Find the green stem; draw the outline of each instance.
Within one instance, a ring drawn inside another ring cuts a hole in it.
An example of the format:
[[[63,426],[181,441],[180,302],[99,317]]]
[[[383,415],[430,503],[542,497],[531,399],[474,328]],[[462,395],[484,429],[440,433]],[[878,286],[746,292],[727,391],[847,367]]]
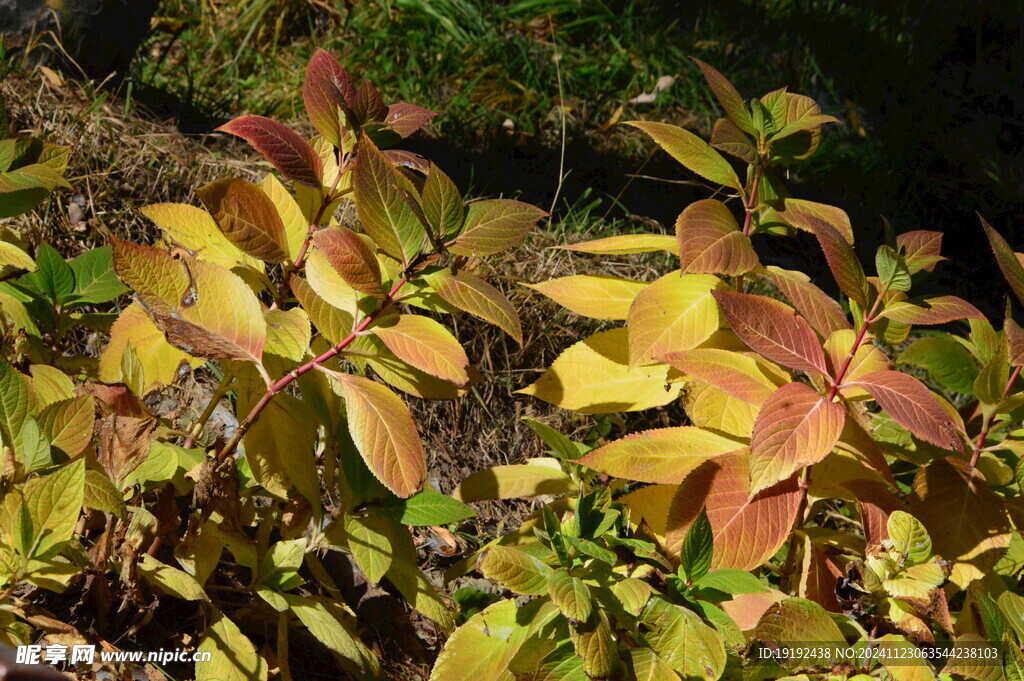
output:
[[[986,439],[990,431],[994,414],[991,414],[984,418],[981,431],[974,445],[970,462],[972,467],[976,467]],[[1013,384],[1021,373],[1022,367],[1017,365],[1011,373],[1003,390],[1001,399],[1005,400]]]

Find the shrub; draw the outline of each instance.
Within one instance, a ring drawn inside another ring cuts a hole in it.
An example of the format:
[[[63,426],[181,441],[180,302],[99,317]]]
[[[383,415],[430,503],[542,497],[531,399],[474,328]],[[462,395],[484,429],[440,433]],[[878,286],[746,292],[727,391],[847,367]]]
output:
[[[426,456],[410,412],[395,390],[423,399],[458,399],[481,377],[442,318],[465,312],[495,324],[521,343],[520,319],[504,295],[473,272],[477,258],[502,252],[518,244],[545,213],[518,201],[501,199],[466,202],[441,168],[396,146],[436,114],[406,103],[387,105],[370,82],[357,83],[331,56],[319,50],[308,65],[302,90],[307,112],[319,135],[310,141],[279,123],[255,115],[235,119],[220,129],[247,140],[279,172],[256,183],[226,177],[196,190],[204,208],[182,204],[149,205],[141,210],[162,232],[161,243],[145,245],[119,239],[67,262],[45,243],[36,248],[34,261],[4,237],[1,263],[32,271],[0,283],[0,442],[4,459],[0,513],[0,616],[5,644],[25,644],[42,632],[59,644],[82,641],[81,630],[42,609],[43,591],[63,593],[87,615],[89,629],[140,636],[160,598],[179,599],[185,617],[205,624],[172,632],[179,643],[189,634],[214,661],[196,666],[197,679],[267,679],[267,651],[282,678],[289,678],[288,642],[291,628],[304,629],[330,651],[352,678],[380,678],[380,665],[321,559],[327,550],[348,554],[372,585],[385,579],[441,631],[454,625],[454,611],[418,567],[411,526],[442,526],[474,515],[465,504],[424,487]],[[62,181],[49,165],[53,147],[0,144],[0,192],[46,190]],[[338,222],[338,208],[353,205],[359,228]],[[102,307],[128,290],[134,300],[112,313]],[[96,330],[110,333],[97,356],[87,343]],[[187,389],[184,377],[195,370],[198,380]]]
[[[1024,335],[1008,313],[1001,333],[971,304],[953,295],[912,296],[915,283],[941,263],[941,232],[918,230],[890,235],[876,252],[874,276],[867,275],[852,248],[854,232],[844,211],[792,197],[782,182],[785,168],[815,153],[823,125],[835,122],[806,97],[778,90],[746,103],[718,71],[698,63],[726,116],[716,123],[710,144],[676,126],[642,121],[630,123],[739,208],[740,219],[720,197],[700,200],[681,211],[674,236],[627,234],[563,247],[579,253],[613,257],[660,250],[678,255],[679,269],[650,282],[582,274],[531,285],[577,315],[618,323],[567,348],[534,383],[520,392],[582,414],[614,414],[683,403],[684,424],[635,432],[593,447],[574,442],[541,423],[534,424],[552,456],[474,474],[453,495],[462,500],[554,496],[519,529],[496,540],[452,570],[450,577],[474,568],[516,598],[494,602],[467,620],[449,639],[434,671],[436,681],[519,679],[624,679],[913,678],[998,678],[1001,664],[1011,679],[1023,675],[1024,466],[1020,454]],[[760,264],[751,236],[785,234],[802,229],[816,237],[842,297],[836,301],[800,272]],[[985,229],[999,266],[1024,305],[1024,259],[986,224]],[[747,165],[741,176],[719,150]]]

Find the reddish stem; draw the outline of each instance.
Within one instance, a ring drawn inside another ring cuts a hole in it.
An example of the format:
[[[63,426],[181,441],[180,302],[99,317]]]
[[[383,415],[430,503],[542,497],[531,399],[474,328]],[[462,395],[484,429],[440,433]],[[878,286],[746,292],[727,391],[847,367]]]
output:
[[[841,384],[857,352],[863,343],[870,325],[876,320],[875,316],[882,301],[884,291],[878,293],[879,294],[873,306],[864,318],[860,328],[853,344],[843,363],[838,370],[834,381],[829,393],[828,398],[830,400],[834,399],[838,392]]]
[[[217,454],[217,460],[222,461],[235,451],[245,433],[258,418],[261,413],[276,395],[286,388],[292,381],[337,355],[350,345],[360,335],[392,304],[399,290],[408,280],[408,274],[403,274],[396,282],[378,307],[370,313],[341,341],[323,353],[278,379],[269,386],[264,394],[248,413],[231,438]]]
[[[992,415],[984,419],[982,429],[974,446],[970,462],[972,467],[976,467],[986,439],[991,428],[992,420]],[[1010,375],[1002,393],[1002,400],[1007,397],[1013,384],[1021,373],[1022,366],[1015,367]]]
[[[749,236],[752,222],[752,217],[757,201],[757,194],[761,177],[761,173],[759,169],[755,169],[754,177],[752,182],[750,191],[744,206],[745,214],[744,222],[742,231],[744,235]]]

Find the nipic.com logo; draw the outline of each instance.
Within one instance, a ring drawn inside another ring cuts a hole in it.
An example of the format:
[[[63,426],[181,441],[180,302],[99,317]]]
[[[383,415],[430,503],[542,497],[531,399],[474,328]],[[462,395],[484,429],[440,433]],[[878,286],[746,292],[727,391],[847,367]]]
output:
[[[97,654],[97,646],[92,644],[77,644],[72,646],[58,645],[19,645],[16,651],[16,663],[28,665],[45,665],[62,666],[91,665],[97,662],[104,663],[154,663],[160,665],[172,663],[187,663],[210,662],[212,653],[208,651],[202,652],[189,650],[163,649],[152,651],[120,651],[100,649]]]

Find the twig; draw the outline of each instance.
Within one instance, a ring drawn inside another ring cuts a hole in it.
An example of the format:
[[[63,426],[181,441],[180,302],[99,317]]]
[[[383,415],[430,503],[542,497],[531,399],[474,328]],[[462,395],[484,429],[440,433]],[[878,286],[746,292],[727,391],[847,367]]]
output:
[[[344,339],[328,350],[270,384],[262,397],[252,408],[238,427],[232,437],[217,454],[217,461],[222,462],[235,451],[244,435],[275,396],[283,390],[296,379],[342,352],[374,322],[393,302],[399,290],[408,280],[408,274],[403,274],[396,282],[378,307],[367,315]]]
[[[980,457],[980,454],[984,447],[984,443],[990,431],[994,414],[991,414],[983,420],[982,429],[974,445],[970,462],[972,467],[976,467]],[[1010,375],[1002,393],[1001,399],[1005,400],[1013,384],[1021,373],[1022,367],[1017,365]]]

